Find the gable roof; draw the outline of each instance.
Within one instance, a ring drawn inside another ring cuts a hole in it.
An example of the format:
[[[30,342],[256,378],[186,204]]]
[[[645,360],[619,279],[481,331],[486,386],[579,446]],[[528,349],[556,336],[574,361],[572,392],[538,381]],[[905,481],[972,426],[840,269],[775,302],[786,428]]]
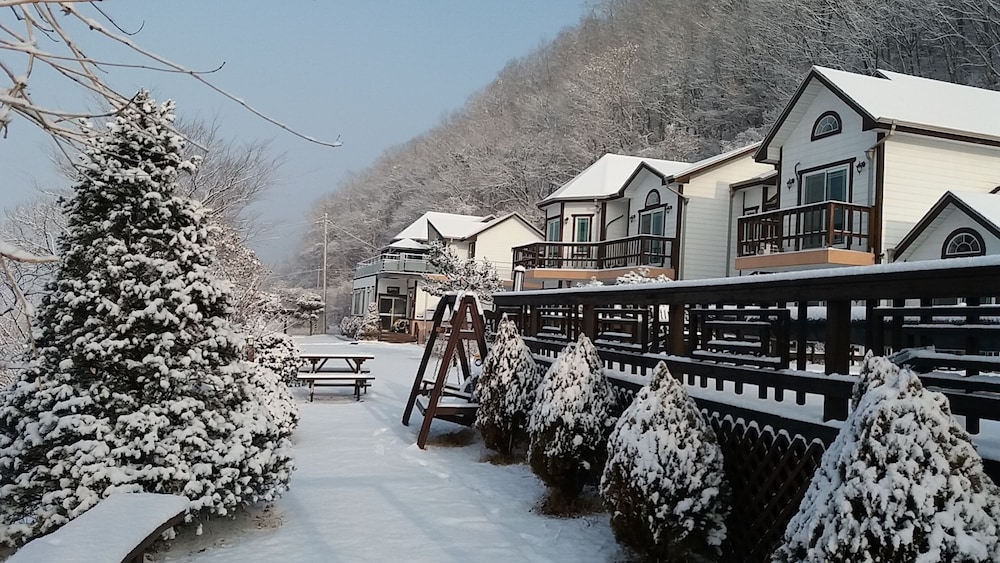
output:
[[[981,193],[959,192],[948,191],[939,199],[921,219],[900,241],[895,248],[894,259],[899,256],[908,248],[918,241],[943,213],[950,207],[954,208],[968,216],[986,230],[1000,239],[1000,195]]]
[[[733,150],[701,160],[690,165],[686,168],[670,175],[667,179],[674,182],[681,183],[688,183],[692,177],[702,174],[716,167],[724,164],[730,161],[744,156],[755,151],[762,144],[758,142],[747,146]]]
[[[409,238],[402,238],[404,239],[397,240],[388,245],[386,248],[405,250],[425,250],[428,248],[426,245]]]
[[[427,212],[394,236],[393,241],[407,238],[420,242],[426,242],[428,238],[428,231],[429,223],[433,223],[433,227],[445,238],[461,238],[477,224],[492,219],[492,216],[476,216],[434,212]]]
[[[628,184],[644,168],[662,179],[673,173],[681,171],[692,165],[688,163],[607,153],[557,190],[539,202],[540,207],[556,201],[609,199],[620,196]]]
[[[467,234],[461,240],[466,240],[482,233],[500,224],[512,219],[516,220],[520,222],[536,233],[541,238],[543,235],[542,231],[533,225],[517,212],[514,212],[498,217],[486,222],[482,222],[477,225]]]
[[[804,113],[810,102],[826,87],[863,117],[864,129],[896,127],[909,132],[944,135],[962,140],[1000,144],[1000,112],[994,111],[1000,104],[1000,92],[880,70],[875,77],[817,66],[813,66],[771,129],[755,155],[757,161],[776,162],[776,151],[769,151],[770,145],[783,143]]]

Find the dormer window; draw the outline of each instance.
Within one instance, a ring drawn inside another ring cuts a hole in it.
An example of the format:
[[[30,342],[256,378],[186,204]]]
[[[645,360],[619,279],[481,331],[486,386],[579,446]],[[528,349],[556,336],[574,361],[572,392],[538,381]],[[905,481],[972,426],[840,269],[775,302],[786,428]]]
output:
[[[960,228],[950,234],[942,248],[942,259],[962,257],[981,256],[985,255],[985,244],[981,235],[973,229],[969,228]]]
[[[842,124],[839,115],[835,112],[830,111],[823,114],[818,118],[814,125],[811,139],[813,141],[840,133],[842,129]]]

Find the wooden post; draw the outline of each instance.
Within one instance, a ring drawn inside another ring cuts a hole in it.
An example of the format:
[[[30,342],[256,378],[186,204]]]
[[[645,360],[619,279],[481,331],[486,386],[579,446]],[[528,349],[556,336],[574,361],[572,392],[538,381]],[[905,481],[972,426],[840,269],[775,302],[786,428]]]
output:
[[[865,344],[866,352],[871,351],[877,356],[884,355],[884,334],[882,318],[878,316],[875,310],[879,303],[878,299],[868,299],[866,303],[865,330]]]
[[[825,374],[849,374],[850,362],[850,331],[851,309],[850,300],[836,300],[827,302],[827,327],[825,351]],[[848,403],[846,398],[833,398],[826,396],[824,400],[824,407],[823,420],[837,419],[842,420],[846,419],[848,412]]]
[[[685,349],[684,320],[684,305],[680,303],[674,303],[669,306],[669,332],[668,353],[674,355],[688,355]]]
[[[975,296],[966,297],[966,308],[969,312],[966,316],[966,324],[980,324],[980,315],[978,309],[981,301],[979,297]],[[965,347],[965,354],[970,355],[978,355],[980,352],[980,342],[979,331],[972,331],[966,336]],[[970,367],[966,369],[966,376],[980,375],[980,370],[974,367]]]

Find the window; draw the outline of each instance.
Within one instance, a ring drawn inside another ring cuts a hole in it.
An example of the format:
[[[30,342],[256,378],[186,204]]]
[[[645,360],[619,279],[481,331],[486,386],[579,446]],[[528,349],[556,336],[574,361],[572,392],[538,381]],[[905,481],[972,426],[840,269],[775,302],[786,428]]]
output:
[[[468,246],[468,257],[470,258],[474,258],[475,256],[476,247],[476,243],[474,242],[470,242]]]
[[[578,216],[574,218],[574,242],[589,242],[591,237],[591,216]]]
[[[763,191],[763,211],[765,212],[779,209],[779,191],[777,185],[774,186],[764,186]]]
[[[804,190],[802,204],[815,203],[830,200],[847,201],[848,189],[848,167],[841,167],[821,171],[807,175],[803,177]]]
[[[814,125],[811,139],[813,141],[840,133],[842,129],[841,121],[837,113],[831,111],[823,114],[818,118]]]
[[[828,201],[848,201],[848,174],[850,163],[845,166],[840,166],[803,175],[803,183],[802,204],[806,205]],[[811,207],[802,211],[802,234],[806,235],[802,240],[802,248],[818,248],[826,245],[830,240],[827,232],[830,225],[828,214],[832,206],[824,205]],[[833,212],[833,231],[842,231],[845,225],[843,208],[835,208]],[[836,245],[843,242],[843,236],[838,234],[833,236],[832,243]]]
[[[970,228],[960,228],[953,232],[947,237],[942,249],[942,259],[985,255],[985,244],[983,239],[978,232]]]
[[[656,189],[650,191],[647,195],[645,202],[645,207],[647,208],[656,206],[660,205],[660,195]]]
[[[553,218],[549,218],[546,223],[546,241],[561,241],[561,236],[560,230],[561,222],[561,217],[555,217]]]

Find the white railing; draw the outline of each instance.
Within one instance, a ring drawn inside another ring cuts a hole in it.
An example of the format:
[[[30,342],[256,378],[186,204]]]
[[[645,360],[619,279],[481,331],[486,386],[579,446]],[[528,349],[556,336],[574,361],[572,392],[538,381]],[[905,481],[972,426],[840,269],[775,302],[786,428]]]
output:
[[[416,273],[427,273],[433,271],[424,254],[383,254],[362,261],[356,266],[355,279],[383,272]]]

